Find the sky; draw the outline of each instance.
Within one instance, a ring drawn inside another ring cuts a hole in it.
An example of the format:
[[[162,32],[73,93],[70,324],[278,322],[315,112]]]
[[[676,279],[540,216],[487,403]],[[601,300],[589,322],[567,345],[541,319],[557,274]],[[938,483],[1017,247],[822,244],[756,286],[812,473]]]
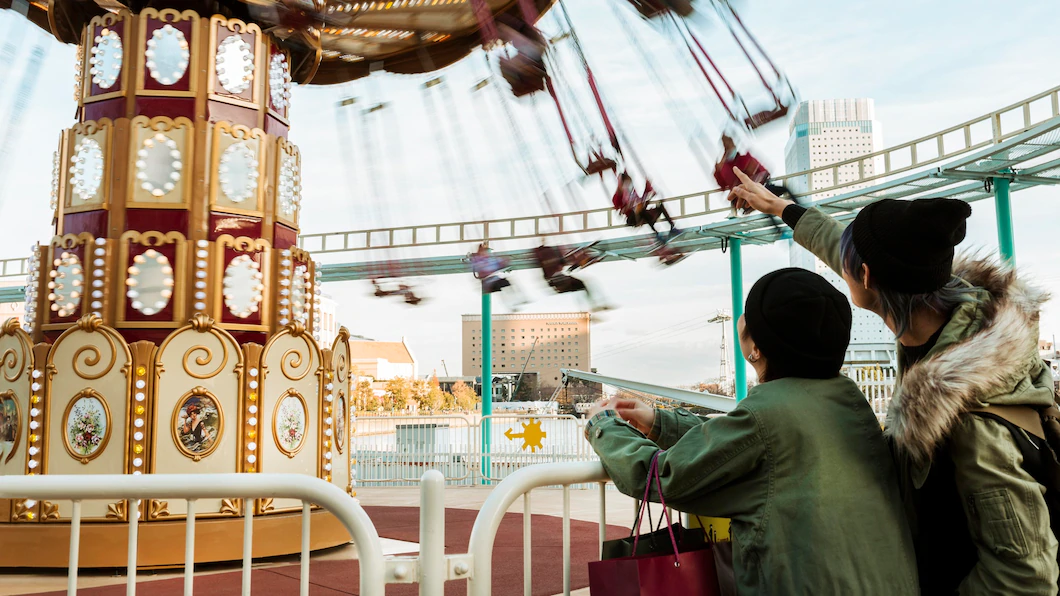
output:
[[[608,193],[596,183],[579,178],[553,107],[547,97],[514,103],[513,113],[522,141],[514,139],[493,89],[470,91],[487,73],[484,55],[477,53],[442,72],[448,90],[427,95],[421,87],[431,76],[378,75],[343,86],[294,88],[290,139],[301,149],[303,168],[302,232],[312,233],[526,215],[606,206]],[[830,0],[746,0],[738,4],[746,23],[791,81],[801,99],[873,97],[885,147],[918,138],[1023,99],[1058,84],[1060,13],[1052,0],[1013,0],[999,19],[997,1],[959,0],[863,2]],[[566,4],[613,118],[658,186],[670,196],[705,190],[713,186],[689,150],[685,136],[695,129],[714,140],[723,121],[720,109],[680,48],[653,26],[630,18],[619,0],[575,0]],[[665,271],[646,261],[599,264],[586,271],[584,278],[617,308],[598,317],[592,328],[592,364],[601,374],[669,385],[688,384],[718,376],[721,329],[705,321],[720,309],[731,309],[728,257],[715,251],[696,255]],[[10,222],[0,240],[0,258],[20,257],[52,234],[48,204],[53,154],[62,129],[73,124],[73,47],[62,45],[8,10],[0,13],[0,221]],[[427,301],[413,309],[396,300],[373,299],[367,282],[331,283],[323,289],[339,303],[339,321],[353,333],[381,340],[407,340],[417,358],[420,373],[461,374],[460,315],[479,312],[478,284],[468,275],[418,280]],[[1055,237],[1060,218],[1060,188],[1037,188],[1013,195],[1017,263],[1024,275],[1060,296],[1060,254]],[[732,80],[753,101],[761,98],[752,71],[739,59],[720,24],[703,14],[691,23]],[[526,312],[565,312],[582,309],[578,299],[551,294],[538,272],[524,271],[510,277],[532,300]],[[997,252],[997,241],[992,202],[976,202],[963,249]],[[744,288],[766,272],[788,265],[785,245],[744,249]],[[786,126],[759,134],[750,145],[774,173],[782,173]],[[587,114],[593,112],[583,81],[575,76],[575,56],[565,41],[560,53],[566,75],[560,82]],[[32,50],[39,45],[45,54],[32,82],[27,109],[16,117],[17,91],[26,80]],[[1060,334],[1060,308],[1056,299],[1046,306],[1041,321],[1042,337]],[[336,103],[347,97],[357,98],[356,107],[387,103],[387,108],[364,118]],[[353,253],[322,258],[326,263],[381,258],[379,254]],[[557,22],[547,15],[542,26],[553,33]],[[459,254],[474,249],[471,245],[445,249]],[[508,312],[502,300],[495,300],[494,312]],[[391,258],[414,256],[399,250]],[[536,188],[550,189],[545,200]]]

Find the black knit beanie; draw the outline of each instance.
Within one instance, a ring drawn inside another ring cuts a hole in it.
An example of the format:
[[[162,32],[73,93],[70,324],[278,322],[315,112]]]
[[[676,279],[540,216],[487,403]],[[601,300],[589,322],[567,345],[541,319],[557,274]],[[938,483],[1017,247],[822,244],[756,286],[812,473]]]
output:
[[[966,219],[971,215],[971,208],[965,201],[937,198],[906,201],[887,199],[865,206],[852,223],[852,239],[858,254],[870,270],[870,274],[882,287],[909,294],[925,294],[939,289],[951,280],[954,249],[966,236]]]
[[[768,366],[773,377],[831,378],[838,374],[843,364],[851,333],[852,313],[846,297],[821,276],[801,268],[786,268],[766,274],[754,284],[747,297],[745,308],[745,324],[750,335],[768,361]]]

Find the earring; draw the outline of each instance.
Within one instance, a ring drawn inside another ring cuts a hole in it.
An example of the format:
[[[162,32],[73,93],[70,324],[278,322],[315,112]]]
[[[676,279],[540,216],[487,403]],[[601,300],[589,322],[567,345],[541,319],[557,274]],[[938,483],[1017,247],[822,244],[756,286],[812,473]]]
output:
[[[757,362],[760,358],[760,356],[757,356],[752,353],[753,354],[748,357],[748,361],[752,363],[757,363]]]

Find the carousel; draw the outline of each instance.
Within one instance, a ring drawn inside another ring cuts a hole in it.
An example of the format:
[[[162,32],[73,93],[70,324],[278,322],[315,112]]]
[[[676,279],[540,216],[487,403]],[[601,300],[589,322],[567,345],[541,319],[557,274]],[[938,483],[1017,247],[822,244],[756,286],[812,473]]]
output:
[[[348,332],[342,330],[333,345],[319,345],[318,265],[296,245],[302,204],[299,149],[288,141],[291,84],[336,84],[380,70],[407,73],[439,68],[460,59],[480,43],[480,24],[508,13],[545,10],[551,0],[401,0],[390,2],[283,2],[263,0],[170,3],[0,0],[0,8],[16,9],[59,40],[79,47],[76,73],[77,123],[61,133],[53,163],[54,238],[33,248],[25,325],[9,319],[0,330],[0,475],[297,473],[318,477],[356,494],[349,443],[352,426]],[[92,548],[80,553],[82,567],[124,566],[126,520],[139,516],[141,566],[183,564],[184,503],[150,499],[131,512],[128,502],[84,502],[82,532]],[[69,534],[70,502],[15,500],[0,503],[0,567],[66,567],[66,549],[53,548]],[[241,558],[243,500],[198,502],[197,563]],[[255,503],[255,558],[299,552],[300,502],[259,498]],[[313,549],[345,544],[349,538],[325,511],[313,512]]]

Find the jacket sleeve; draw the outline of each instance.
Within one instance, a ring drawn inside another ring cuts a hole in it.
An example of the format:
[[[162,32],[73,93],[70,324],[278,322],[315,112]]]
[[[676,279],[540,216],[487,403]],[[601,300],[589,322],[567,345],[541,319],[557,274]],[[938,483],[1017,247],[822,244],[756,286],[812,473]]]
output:
[[[1048,509],[1043,495],[1044,489],[1022,468],[1022,456],[1008,429],[993,421],[966,414],[951,436],[950,448],[954,463],[957,487],[968,520],[969,530],[978,552],[978,562],[959,587],[962,596],[994,594],[1052,596],[1057,594],[1057,542],[1050,529]]]
[[[800,217],[793,233],[794,240],[819,258],[830,268],[838,274],[842,276],[842,266],[840,250],[840,242],[844,227],[831,217],[816,207],[810,209]]]
[[[691,429],[703,423],[703,419],[682,408],[674,410],[665,410],[656,408],[655,413],[655,419],[647,438],[657,444],[661,449],[668,449],[672,446]]]
[[[767,454],[766,442],[756,416],[748,408],[736,408],[726,416],[708,420],[689,430],[668,450],[659,456],[660,478],[667,505],[700,514],[726,517],[747,509],[748,504],[719,493],[722,489],[738,483],[753,474],[761,474],[761,463]],[[653,456],[660,448],[619,418],[605,418],[593,427],[589,435],[589,440],[615,485],[622,493],[639,499],[643,497],[647,473]],[[660,500],[656,487],[652,486],[649,499],[656,502]]]

